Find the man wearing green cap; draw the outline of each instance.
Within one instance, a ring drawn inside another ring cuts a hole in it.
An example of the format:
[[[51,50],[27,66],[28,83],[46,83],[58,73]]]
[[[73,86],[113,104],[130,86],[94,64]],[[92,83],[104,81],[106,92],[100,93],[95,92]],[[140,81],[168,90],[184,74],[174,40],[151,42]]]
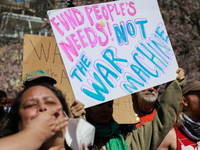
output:
[[[173,127],[169,132],[157,150],[169,150],[167,149],[174,150],[196,150],[200,149],[200,81],[191,81],[193,82],[188,82],[183,88],[183,96],[181,102],[178,116],[176,124]]]
[[[53,85],[57,83],[57,81],[53,78],[49,75],[51,74],[45,72],[41,70],[37,70],[35,71],[29,72],[26,76],[23,82],[23,86],[22,84],[21,89],[22,90],[29,87],[30,86],[34,84],[40,84],[47,83],[51,85]]]

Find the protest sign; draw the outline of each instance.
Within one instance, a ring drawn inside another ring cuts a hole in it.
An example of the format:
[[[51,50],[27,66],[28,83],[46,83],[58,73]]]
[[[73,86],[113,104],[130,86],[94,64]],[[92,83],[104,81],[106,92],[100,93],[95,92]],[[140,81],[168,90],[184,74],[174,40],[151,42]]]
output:
[[[157,0],[125,0],[123,1],[118,1],[91,5],[78,7],[61,9],[48,11],[48,15],[65,68],[76,99],[78,99],[88,107],[110,100],[120,97],[157,85],[176,79],[176,71],[178,67],[174,53],[158,7]]]
[[[61,58],[57,45],[55,41],[55,38],[51,37],[46,37],[42,36],[25,34],[24,36],[23,57],[23,59],[22,81],[23,81],[27,73],[37,70],[42,70],[50,74],[57,82],[56,87],[62,90],[63,93],[69,105],[73,103],[74,99],[74,97],[68,78]]]
[[[56,79],[57,83],[55,86],[60,89],[63,93],[67,102],[68,106],[71,106],[75,99],[64,67],[56,42],[54,37],[49,37],[34,35],[25,34],[24,37],[23,57],[23,61],[22,80],[23,81],[27,73],[37,70],[42,70],[48,73],[55,79]],[[135,117],[135,111],[133,110],[131,96],[130,98],[130,95],[119,99],[114,100],[114,111],[113,115],[115,120],[119,123],[125,124],[128,123],[134,123],[139,121],[137,117]]]

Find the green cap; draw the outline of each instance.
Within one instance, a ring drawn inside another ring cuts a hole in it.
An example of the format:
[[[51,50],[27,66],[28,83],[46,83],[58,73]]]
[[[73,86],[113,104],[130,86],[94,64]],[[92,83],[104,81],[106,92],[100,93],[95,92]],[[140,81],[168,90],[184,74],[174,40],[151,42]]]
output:
[[[49,82],[53,84],[56,84],[57,82],[55,79],[50,76],[50,74],[45,72],[41,70],[37,70],[35,71],[29,72],[26,76],[23,82],[23,86],[24,85],[28,82],[35,80],[35,79],[44,78],[48,79]]]

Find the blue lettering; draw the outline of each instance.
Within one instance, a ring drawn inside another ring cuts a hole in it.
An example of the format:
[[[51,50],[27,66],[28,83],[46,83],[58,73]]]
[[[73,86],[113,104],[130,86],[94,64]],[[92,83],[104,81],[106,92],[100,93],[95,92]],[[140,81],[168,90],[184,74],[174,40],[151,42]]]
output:
[[[101,86],[97,85],[98,84],[93,83],[92,84],[93,87],[96,92],[97,93],[94,93],[84,88],[82,90],[87,96],[88,94],[88,96],[100,101],[104,101],[105,99],[106,98],[102,95],[101,91],[102,92],[106,94],[110,93],[109,92],[109,90],[107,88],[95,72],[94,71],[93,75],[96,80],[96,82],[97,80],[99,84],[100,83]]]
[[[128,20],[127,26],[127,30],[130,36],[132,37],[136,36],[136,32],[135,28],[137,28],[133,26],[136,25],[130,20],[129,22]]]
[[[76,65],[79,70],[82,73],[82,75],[86,76],[85,72],[84,71],[85,70],[87,72],[87,70],[86,67],[84,65],[81,61],[79,61],[80,66],[78,64]],[[84,70],[83,69],[84,69]]]
[[[166,64],[169,64],[169,62],[165,59],[164,58],[157,50],[158,49],[155,49],[148,41],[147,45],[152,49],[164,60]]]
[[[156,69],[156,74],[151,73],[148,69],[147,69],[137,60],[136,56],[138,56],[138,53],[134,53],[133,58],[135,62],[139,65],[140,65],[141,68],[149,74],[154,77],[158,77],[159,75],[157,70]]]
[[[160,43],[159,43],[154,40],[150,41],[160,50],[161,53],[169,59],[171,59],[170,54],[167,52],[170,52],[171,51],[169,47],[161,41],[159,37],[155,34],[154,33],[154,37],[158,39]],[[167,51],[164,52],[162,49],[163,48],[167,50]],[[169,55],[167,55],[168,53]]]
[[[82,54],[82,56],[81,56],[81,60],[85,66],[86,66],[88,69],[91,64],[91,61],[89,61],[88,63],[87,62],[88,59],[87,58],[85,58],[85,54]],[[85,59],[84,58],[85,58]]]
[[[126,78],[129,83],[130,84],[123,84],[124,88],[130,93],[131,93],[133,92],[129,89],[131,88],[135,90],[139,89],[130,81],[132,81],[143,87],[144,87],[144,84],[138,81],[131,76],[126,76]]]
[[[74,76],[77,77],[78,80],[82,82],[82,81],[81,77],[77,74],[77,68],[74,68],[71,74],[72,79]]]
[[[146,34],[144,26],[144,24],[148,22],[146,19],[142,19],[143,20],[135,19],[139,21],[135,21],[135,23],[139,25],[141,33],[143,39],[146,39]]]
[[[160,40],[160,39],[155,33],[154,36],[160,43],[156,42],[157,41],[153,41],[151,42],[155,44],[154,45],[166,56],[169,60],[170,59],[172,58],[169,56],[173,54],[168,53],[172,50],[166,45],[168,44],[166,44]],[[166,51],[164,52],[161,48],[164,48],[166,50],[168,51]],[[169,55],[165,55],[167,54],[169,54]],[[166,54],[164,53],[166,52]]]
[[[129,62],[125,59],[116,58],[114,57],[114,53],[110,48],[108,49],[103,53],[102,57],[108,61],[119,73],[122,73],[122,69],[114,62],[127,62],[125,63]],[[110,54],[111,58],[109,56]]]
[[[114,86],[108,78],[109,74],[113,76],[114,78],[118,78],[118,75],[108,68],[103,65],[99,63],[96,64],[97,69],[104,79],[108,84],[109,86],[113,88]],[[105,75],[102,70],[101,69],[101,68],[107,71],[106,72]]]
[[[163,29],[160,33],[159,31],[160,27],[161,29],[163,25],[164,24],[160,23],[157,28],[155,32],[155,34],[156,32],[158,36],[159,35],[161,39],[165,41],[167,43],[169,38],[167,34],[165,39],[163,36],[164,32]]]
[[[116,35],[118,43],[121,47],[122,43],[123,41],[126,46],[128,43],[128,38],[126,32],[124,28],[124,22],[120,22],[120,30],[117,24],[112,25],[114,26],[114,28]],[[121,40],[122,38],[122,42]]]
[[[140,78],[141,79],[146,83],[147,82],[145,78],[142,76],[144,75],[148,78],[150,78],[150,76],[140,68],[137,66],[133,64],[130,65],[131,68]],[[137,70],[136,71],[136,69],[137,69]]]
[[[156,59],[162,63],[166,68],[167,66],[155,55],[142,43],[139,43],[152,55],[151,59],[150,57],[147,57],[149,56],[138,47],[136,49],[140,52],[147,58],[155,65],[164,73],[164,72],[163,68],[158,65],[155,61],[155,59]]]

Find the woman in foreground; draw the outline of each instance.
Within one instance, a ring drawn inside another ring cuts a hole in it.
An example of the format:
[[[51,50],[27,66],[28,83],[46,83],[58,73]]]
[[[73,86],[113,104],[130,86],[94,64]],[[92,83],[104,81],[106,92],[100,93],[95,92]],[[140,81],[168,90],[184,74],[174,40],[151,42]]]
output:
[[[60,90],[59,90],[52,86],[43,84],[45,85],[34,85],[28,88],[23,91],[19,92],[11,108],[11,110],[5,122],[1,125],[1,129],[0,133],[2,138],[0,140],[0,149],[7,149],[12,150],[17,149],[32,150],[62,150],[71,149],[66,145],[65,138],[65,129],[68,123],[68,120],[63,113],[64,110],[67,115],[68,113],[68,108],[65,100]],[[86,147],[83,145],[84,149]]]

